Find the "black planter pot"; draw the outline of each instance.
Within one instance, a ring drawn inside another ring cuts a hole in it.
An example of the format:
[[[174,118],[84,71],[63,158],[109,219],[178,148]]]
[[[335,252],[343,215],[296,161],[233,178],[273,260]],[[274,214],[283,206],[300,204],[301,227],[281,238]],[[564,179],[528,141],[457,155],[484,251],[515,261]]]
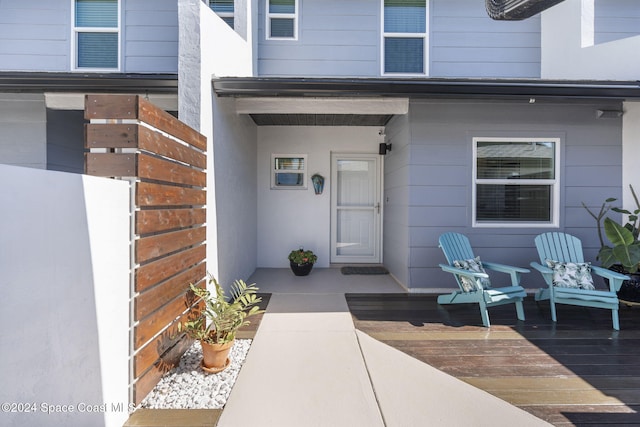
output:
[[[307,276],[311,271],[313,267],[313,263],[298,264],[293,262],[294,261],[290,261],[290,267],[293,272],[296,276]]]
[[[635,303],[640,303],[640,272],[632,273],[625,271],[622,265],[617,264],[610,267],[610,270],[624,274],[630,277],[630,280],[624,280],[620,289],[617,293],[618,297],[622,302]]]

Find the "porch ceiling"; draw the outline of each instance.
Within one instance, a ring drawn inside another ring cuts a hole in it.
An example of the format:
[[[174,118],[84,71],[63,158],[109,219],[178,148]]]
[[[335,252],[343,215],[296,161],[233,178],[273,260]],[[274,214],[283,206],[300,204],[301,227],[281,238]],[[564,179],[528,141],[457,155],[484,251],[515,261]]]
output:
[[[374,115],[356,114],[250,114],[250,116],[258,126],[385,126],[393,116],[392,114],[378,114]]]
[[[298,126],[385,126],[394,114],[407,114],[409,109],[409,98],[392,98],[370,97],[364,98],[344,97],[340,98],[334,97],[279,97],[275,98],[267,97],[244,97],[236,99],[236,113],[241,114],[248,114],[258,126],[285,126],[289,125]]]

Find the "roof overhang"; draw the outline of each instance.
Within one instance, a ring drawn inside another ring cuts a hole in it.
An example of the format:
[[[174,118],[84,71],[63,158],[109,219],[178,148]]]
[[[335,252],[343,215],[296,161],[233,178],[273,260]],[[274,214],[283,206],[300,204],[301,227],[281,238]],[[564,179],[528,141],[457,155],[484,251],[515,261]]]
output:
[[[370,78],[365,79],[293,78],[217,78],[212,81],[214,92],[221,97],[235,97],[236,113],[247,114],[259,125],[282,125],[385,126],[394,115],[408,113],[410,99],[495,100],[533,103],[538,102],[597,102],[601,105],[628,100],[640,100],[640,82],[556,81],[538,80],[464,79],[392,79]]]
[[[44,93],[47,107],[62,110],[84,110],[84,96],[88,93],[117,93],[138,94],[146,96],[155,104],[168,111],[178,111],[178,78],[176,74],[126,74],[64,73],[0,72],[0,91],[16,93]]]
[[[530,80],[484,79],[398,79],[376,78],[348,79],[326,78],[264,78],[229,77],[213,79],[212,83],[215,93],[222,97],[274,97],[278,98],[333,97],[364,98],[394,97],[444,99],[474,99],[497,100],[511,99],[518,100],[543,99],[566,101],[571,100],[640,100],[640,81],[571,81],[534,79]]]
[[[0,91],[19,92],[78,92],[107,93],[134,93],[145,92],[178,94],[178,74],[123,74],[101,73],[72,73],[22,72],[0,72]]]

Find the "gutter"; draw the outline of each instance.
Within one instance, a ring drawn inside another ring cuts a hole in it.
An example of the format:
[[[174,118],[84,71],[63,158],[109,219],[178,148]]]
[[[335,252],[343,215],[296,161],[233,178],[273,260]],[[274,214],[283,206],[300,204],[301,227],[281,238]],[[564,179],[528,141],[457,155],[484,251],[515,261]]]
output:
[[[229,77],[213,79],[212,85],[216,95],[223,97],[240,97],[245,96],[262,97],[393,97],[459,99],[479,98],[484,99],[540,99],[569,100],[592,99],[621,101],[628,100],[640,100],[640,81],[573,81],[533,79],[512,80],[504,79],[399,79],[374,78],[352,79],[320,78],[315,79],[301,78],[247,78]]]
[[[11,92],[89,92],[112,93],[133,92],[137,93],[144,92],[178,94],[178,74],[136,74],[102,73],[58,73],[36,72],[0,72],[0,91]]]

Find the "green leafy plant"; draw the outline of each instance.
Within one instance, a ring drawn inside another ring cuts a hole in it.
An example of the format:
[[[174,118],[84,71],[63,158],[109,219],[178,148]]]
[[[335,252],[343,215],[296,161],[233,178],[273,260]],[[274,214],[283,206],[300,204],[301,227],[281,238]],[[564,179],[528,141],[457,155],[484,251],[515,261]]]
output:
[[[257,305],[263,300],[256,295],[258,289],[255,284],[247,285],[243,280],[236,280],[231,287],[231,295],[228,300],[223,288],[211,275],[208,282],[215,286],[215,295],[206,289],[200,288],[190,283],[191,290],[196,297],[202,299],[205,305],[196,319],[184,322],[178,324],[178,332],[184,331],[192,338],[211,344],[223,344],[233,341],[238,329],[251,323],[245,318],[264,312]]]
[[[310,263],[313,264],[317,261],[317,256],[310,250],[306,250],[306,251],[302,248],[291,251],[288,257],[289,261],[299,265]]]
[[[638,239],[639,232],[638,225],[640,210],[640,203],[636,194],[631,184],[630,188],[637,208],[632,212],[628,210],[612,206],[610,205],[618,199],[612,198],[607,198],[602,205],[598,213],[591,211],[583,202],[582,205],[597,222],[597,228],[601,246],[598,257],[603,267],[608,268],[616,264],[621,264],[626,271],[630,273],[634,273],[638,271],[640,267],[640,243]],[[627,222],[623,224],[617,222],[606,216],[609,211],[613,211],[627,216]],[[613,246],[613,247],[606,244],[603,237],[603,229],[606,236]]]

